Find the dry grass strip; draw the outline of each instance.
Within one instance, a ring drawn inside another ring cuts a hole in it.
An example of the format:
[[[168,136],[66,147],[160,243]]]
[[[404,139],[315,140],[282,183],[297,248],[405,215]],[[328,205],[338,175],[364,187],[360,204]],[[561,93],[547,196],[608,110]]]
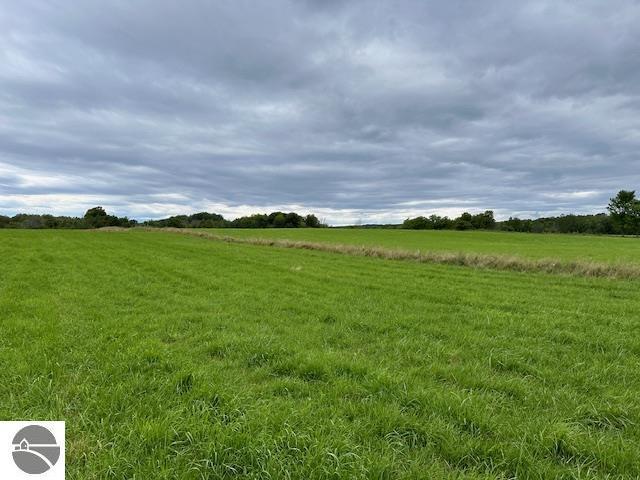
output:
[[[550,259],[530,259],[514,256],[452,252],[414,251],[371,246],[364,246],[289,240],[285,239],[241,238],[188,229],[137,227],[133,230],[160,231],[192,236],[230,243],[312,250],[355,256],[438,264],[464,266],[485,269],[504,270],[522,272],[535,272],[570,275],[584,277],[594,277],[618,279],[640,279],[640,265],[621,264],[575,261],[565,261]]]

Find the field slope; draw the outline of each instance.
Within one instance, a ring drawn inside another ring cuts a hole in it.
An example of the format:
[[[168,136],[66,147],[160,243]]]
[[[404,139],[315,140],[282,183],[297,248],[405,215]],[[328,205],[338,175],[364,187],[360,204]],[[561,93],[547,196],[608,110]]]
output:
[[[450,231],[386,229],[348,229],[336,228],[314,229],[225,229],[205,229],[215,234],[243,238],[266,238],[354,245],[376,246],[397,249],[442,252],[460,252],[480,254],[517,256],[529,259],[538,259],[547,258],[565,261],[586,261],[640,264],[640,238],[628,237],[558,234],[535,234],[504,232],[470,231]]]
[[[36,231],[0,231],[0,364],[0,419],[63,419],[67,421],[67,473],[73,479],[120,478],[636,478],[640,473],[637,447],[640,442],[640,301],[639,282],[498,271],[392,261],[313,251],[233,244],[162,232]]]

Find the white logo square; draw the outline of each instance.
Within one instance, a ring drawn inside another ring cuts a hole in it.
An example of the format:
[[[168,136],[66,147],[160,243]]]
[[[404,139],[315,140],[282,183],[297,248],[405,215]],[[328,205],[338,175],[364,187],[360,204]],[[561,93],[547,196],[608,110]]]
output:
[[[65,422],[61,421],[0,421],[0,477],[14,480],[64,480],[65,474]]]

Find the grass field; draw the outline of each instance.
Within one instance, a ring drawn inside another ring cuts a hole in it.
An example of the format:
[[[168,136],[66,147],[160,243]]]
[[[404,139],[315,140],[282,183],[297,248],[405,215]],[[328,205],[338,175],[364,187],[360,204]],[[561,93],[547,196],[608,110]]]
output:
[[[333,478],[637,478],[640,474],[640,299],[639,282],[412,263],[303,250],[227,243],[163,232],[0,231],[0,419],[64,419],[67,423],[67,476],[72,479]],[[480,233],[367,231],[366,242],[411,248],[472,248],[534,256],[579,255],[610,261],[636,261],[640,256],[634,239],[551,236],[535,237]],[[363,242],[356,231],[268,231],[260,235],[314,235],[313,241]]]
[[[640,239],[633,237],[623,237],[551,234],[529,234],[505,232],[465,231],[423,231],[395,229],[259,229],[226,229],[207,229],[217,234],[245,238],[256,237],[373,246],[411,250],[457,252],[510,255],[536,259],[547,258],[571,261],[575,260],[640,264]]]

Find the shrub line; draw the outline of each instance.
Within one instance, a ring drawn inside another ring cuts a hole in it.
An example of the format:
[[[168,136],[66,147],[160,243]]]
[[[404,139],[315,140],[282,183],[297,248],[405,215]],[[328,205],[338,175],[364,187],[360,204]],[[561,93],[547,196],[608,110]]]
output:
[[[192,236],[229,243],[320,251],[353,256],[370,257],[391,260],[411,261],[415,262],[472,267],[486,269],[573,275],[574,276],[619,279],[640,279],[640,265],[630,265],[575,261],[565,261],[553,259],[530,259],[514,256],[453,252],[416,251],[370,246],[327,243],[278,239],[269,239],[253,237],[245,238],[214,234],[209,232],[167,227],[163,228],[137,227],[133,230],[159,231]]]

